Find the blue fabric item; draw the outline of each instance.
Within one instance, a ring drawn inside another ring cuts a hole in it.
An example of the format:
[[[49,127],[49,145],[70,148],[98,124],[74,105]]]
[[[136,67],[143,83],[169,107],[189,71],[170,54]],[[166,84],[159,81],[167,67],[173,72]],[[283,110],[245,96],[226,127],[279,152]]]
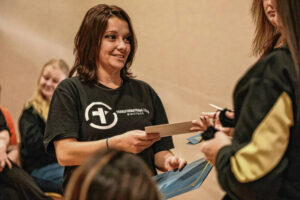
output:
[[[33,170],[31,173],[31,175],[35,180],[41,189],[45,192],[54,192],[62,194],[62,183],[63,179],[64,167],[61,166],[57,163],[52,163],[54,164],[47,165],[41,168]]]
[[[186,139],[189,141],[187,144],[194,145],[200,143],[202,140],[202,133],[199,133],[199,134],[192,136]]]
[[[157,182],[157,186],[160,191],[165,199],[168,199],[195,189],[199,188],[202,183],[205,179],[211,170],[212,169],[212,165],[208,162],[203,159],[205,158],[201,158],[201,159],[195,161],[185,166],[181,171],[177,170],[174,170],[170,171],[157,175],[153,177],[156,182]]]

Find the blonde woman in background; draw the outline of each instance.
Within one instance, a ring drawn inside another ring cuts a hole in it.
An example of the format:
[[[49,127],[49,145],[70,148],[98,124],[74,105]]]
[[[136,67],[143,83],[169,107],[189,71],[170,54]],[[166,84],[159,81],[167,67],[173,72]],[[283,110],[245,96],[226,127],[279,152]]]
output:
[[[44,65],[38,80],[37,90],[32,98],[26,102],[19,121],[19,129],[21,136],[21,146],[20,150],[22,166],[35,180],[44,192],[52,192],[63,193],[61,188],[64,168],[58,164],[55,156],[46,153],[43,143],[43,138],[47,120],[50,102],[55,89],[60,82],[67,77],[69,69],[68,65],[62,59],[52,59]]]

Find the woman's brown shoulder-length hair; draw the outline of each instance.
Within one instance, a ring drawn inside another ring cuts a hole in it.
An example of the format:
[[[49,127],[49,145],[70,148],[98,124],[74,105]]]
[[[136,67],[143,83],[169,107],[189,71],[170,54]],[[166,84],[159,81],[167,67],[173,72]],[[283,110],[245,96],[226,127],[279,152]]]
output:
[[[279,34],[276,28],[269,21],[264,11],[263,4],[263,0],[254,0],[252,1],[251,12],[252,18],[255,25],[255,29],[254,38],[252,44],[252,51],[253,55],[257,56],[261,56],[267,53],[273,48],[274,42],[276,40],[279,38]]]
[[[289,47],[290,50],[295,64],[296,69],[298,73],[298,78],[300,82],[300,28],[300,1],[298,0],[277,0],[278,7],[278,11],[283,23],[284,29],[286,34]]]
[[[84,82],[93,83],[97,82],[97,65],[99,57],[99,53],[101,44],[101,39],[107,26],[108,20],[112,17],[116,17],[120,19],[125,20],[128,24],[129,30],[131,34],[130,42],[131,48],[129,55],[125,64],[121,72],[121,78],[129,78],[134,77],[130,71],[130,67],[133,61],[137,46],[137,42],[136,38],[130,18],[124,10],[119,7],[114,5],[110,6],[105,4],[100,4],[95,6],[88,10],[76,35],[74,41],[74,48],[75,60],[74,65],[70,72],[69,77],[73,76],[76,71],[78,75]]]

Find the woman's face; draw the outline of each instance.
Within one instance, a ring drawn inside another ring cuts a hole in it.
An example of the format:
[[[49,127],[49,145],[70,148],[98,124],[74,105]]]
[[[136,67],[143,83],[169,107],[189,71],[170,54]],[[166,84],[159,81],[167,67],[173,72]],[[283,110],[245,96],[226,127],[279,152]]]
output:
[[[55,89],[59,83],[60,82],[67,77],[66,76],[59,68],[49,65],[45,67],[42,73],[39,83],[39,91],[46,100],[50,101],[55,90]]]
[[[120,19],[116,17],[111,17],[108,21],[107,27],[101,39],[101,44],[99,56],[99,63],[101,67],[109,71],[113,70],[114,71],[119,71],[123,68],[125,64],[131,49],[130,41],[131,35],[129,30],[128,23],[124,20]]]
[[[270,22],[274,27],[278,27],[278,18],[277,9],[276,0],[261,0],[263,1],[263,5],[265,14]]]

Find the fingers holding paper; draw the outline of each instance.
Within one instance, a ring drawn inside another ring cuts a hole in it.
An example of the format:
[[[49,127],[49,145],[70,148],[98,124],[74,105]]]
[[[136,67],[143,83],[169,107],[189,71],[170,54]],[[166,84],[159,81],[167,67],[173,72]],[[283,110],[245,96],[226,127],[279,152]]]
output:
[[[214,166],[215,164],[217,155],[220,149],[225,146],[230,145],[232,142],[232,138],[225,133],[220,131],[219,131],[217,132],[216,132],[215,136],[213,139],[206,141],[205,140],[202,144],[201,150],[204,154],[205,159],[210,162]]]
[[[138,153],[151,146],[152,144],[161,139],[159,133],[145,133],[145,131],[137,130],[132,130],[134,131],[129,131],[119,136],[121,140],[122,146],[121,150],[137,154]]]

